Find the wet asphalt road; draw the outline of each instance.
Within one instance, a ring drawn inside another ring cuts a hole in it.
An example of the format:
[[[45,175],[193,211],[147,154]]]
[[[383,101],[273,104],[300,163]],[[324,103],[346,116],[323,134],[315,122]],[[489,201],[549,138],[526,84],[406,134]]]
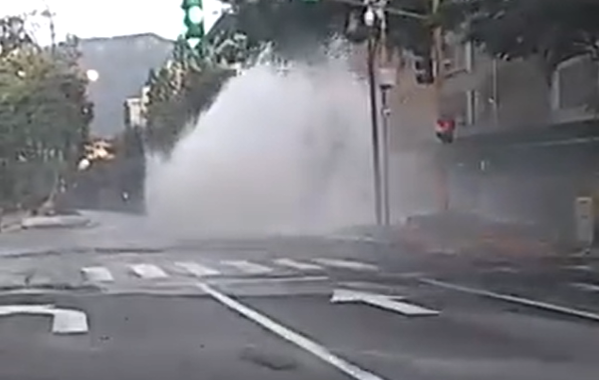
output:
[[[19,243],[19,255],[0,258],[0,305],[47,304],[83,311],[87,315],[88,332],[74,335],[53,334],[50,316],[16,315],[0,317],[0,378],[15,379],[255,379],[347,379],[368,380],[391,379],[595,379],[599,369],[595,359],[599,348],[599,260],[584,258],[474,262],[463,257],[445,256],[426,257],[368,243],[307,239],[219,242],[151,250],[115,249],[127,245],[106,230],[73,233],[72,240],[83,243],[85,234],[92,237],[86,244],[68,245],[68,232],[47,231],[13,235],[12,254]],[[334,292],[341,290],[369,296],[364,299],[384,301],[377,308],[363,301],[331,302]],[[423,307],[439,314],[424,316],[406,316],[406,305]],[[34,251],[43,235],[55,252]],[[386,302],[399,302],[404,313],[383,308]],[[103,250],[91,249],[99,242],[104,242]]]

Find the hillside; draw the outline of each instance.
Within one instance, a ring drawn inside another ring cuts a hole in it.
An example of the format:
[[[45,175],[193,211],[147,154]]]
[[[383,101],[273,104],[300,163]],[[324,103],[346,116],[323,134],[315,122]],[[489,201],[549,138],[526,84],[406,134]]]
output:
[[[89,90],[91,99],[95,105],[95,118],[91,127],[93,134],[101,136],[111,136],[123,130],[123,103],[127,97],[138,95],[147,78],[148,72],[151,68],[160,67],[171,53],[173,41],[168,40],[154,34],[143,34],[102,38],[82,39],[80,43],[82,54],[81,64],[86,69],[96,70],[99,74],[99,78],[97,82],[90,84]]]

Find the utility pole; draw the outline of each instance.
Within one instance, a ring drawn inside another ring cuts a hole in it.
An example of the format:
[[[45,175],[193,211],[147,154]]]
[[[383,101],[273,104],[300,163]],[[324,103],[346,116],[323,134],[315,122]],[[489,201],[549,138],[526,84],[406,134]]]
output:
[[[46,5],[46,9],[40,14],[44,17],[48,19],[51,42],[51,51],[52,55],[54,55],[56,51],[56,33],[54,17],[55,15],[47,4]]]
[[[410,12],[388,7],[388,0],[362,0],[362,5],[366,7],[364,18],[365,25],[370,29],[368,41],[368,75],[370,94],[371,122],[373,146],[373,171],[376,221],[378,225],[388,226],[391,222],[389,167],[389,133],[391,110],[389,106],[389,91],[395,84],[396,74],[391,61],[392,56],[388,50],[387,35],[388,31],[387,14],[396,15],[418,19],[423,21],[427,19],[426,15]],[[376,88],[378,83],[381,93],[381,107],[378,106]],[[335,0],[351,4],[357,4],[356,0]],[[378,20],[378,31],[374,28]],[[378,71],[374,68],[378,62]],[[379,114],[382,120],[379,126]]]
[[[367,67],[369,87],[370,114],[371,118],[372,151],[373,167],[374,203],[376,223],[379,226],[383,224],[382,200],[381,195],[381,172],[380,157],[381,159],[378,119],[378,105],[376,91],[376,77],[375,68],[378,43],[378,37],[375,33],[375,19],[376,15],[372,6],[372,0],[368,0],[366,12],[364,14],[364,23],[369,29],[369,35],[367,41]]]
[[[396,74],[392,67],[391,60],[392,56],[388,50],[387,35],[388,31],[387,16],[386,14],[387,0],[380,0],[377,4],[377,15],[380,21],[380,58],[378,82],[381,93],[381,106],[380,111],[382,123],[380,136],[382,141],[380,142],[381,150],[381,204],[382,224],[387,227],[391,222],[389,166],[389,152],[390,148],[389,133],[391,110],[389,106],[389,91],[395,84]]]
[[[433,91],[434,113],[437,121],[442,120],[442,110],[441,106],[442,98],[442,91],[446,74],[445,70],[443,46],[444,45],[442,29],[440,25],[435,25],[433,31],[432,39],[433,39],[431,56],[432,54],[434,73]],[[445,167],[445,163],[441,154],[437,154],[436,164],[438,173],[439,207],[441,212],[449,211],[449,202],[448,175]],[[431,16],[436,19],[440,8],[441,0],[431,0]]]

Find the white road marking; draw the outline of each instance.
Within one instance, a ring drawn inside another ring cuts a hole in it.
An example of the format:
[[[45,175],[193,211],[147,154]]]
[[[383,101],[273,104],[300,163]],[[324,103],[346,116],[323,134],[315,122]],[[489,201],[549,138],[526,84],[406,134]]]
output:
[[[372,282],[360,281],[348,281],[344,282],[338,282],[337,285],[342,288],[350,290],[354,289],[357,291],[366,291],[375,292],[381,295],[388,295],[394,297],[400,297],[396,293],[406,289],[407,287],[403,285],[386,285]]]
[[[5,316],[17,314],[36,314],[49,315],[53,317],[52,330],[53,334],[70,334],[87,333],[89,330],[87,315],[82,311],[70,309],[62,309],[56,308],[52,305],[6,305],[4,306],[0,306],[0,316]]]
[[[326,281],[330,278],[326,276],[306,276],[304,277],[293,277],[271,278],[254,278],[220,279],[218,280],[218,284],[226,285],[227,284],[258,284],[281,283],[306,282],[311,282]]]
[[[599,292],[599,285],[586,283],[572,283],[574,284],[570,284],[575,287],[586,291],[595,292]]]
[[[356,242],[365,242],[372,243],[377,242],[377,239],[367,236],[337,235],[333,235],[331,236],[327,236],[326,239],[339,241]]]
[[[86,280],[93,282],[113,282],[114,278],[110,271],[106,267],[99,266],[95,267],[85,267],[81,268],[81,271]]]
[[[511,273],[518,273],[518,269],[512,267],[506,266],[501,266],[499,267],[491,268],[490,271],[492,272]]]
[[[584,271],[589,272],[594,271],[594,268],[592,266],[588,265],[574,265],[565,267],[566,269],[571,270]]]
[[[184,270],[188,273],[192,275],[197,277],[214,276],[221,274],[221,272],[212,268],[193,262],[175,262],[175,266]]]
[[[283,325],[278,323],[264,315],[206,284],[199,284],[200,289],[222,304],[246,318],[250,320],[276,335],[289,342],[308,352],[346,374],[357,380],[385,380],[372,372],[369,372],[346,360],[332,353],[325,347],[315,342]]]
[[[274,261],[277,265],[284,266],[299,270],[315,271],[324,270],[321,266],[314,264],[303,262],[285,258],[275,259]]]
[[[160,267],[152,264],[135,264],[130,266],[133,273],[139,277],[146,279],[159,279],[168,277],[167,273],[163,271]]]
[[[538,308],[551,311],[574,316],[599,322],[599,315],[591,312],[575,309],[553,304],[521,297],[507,294],[502,294],[480,289],[473,288],[432,279],[421,278],[420,281],[427,284],[457,291],[505,301]]]
[[[397,301],[402,297],[376,294],[350,290],[340,289],[335,289],[330,301],[333,303],[343,303],[360,302],[398,313],[407,316],[426,316],[439,315],[439,311],[425,308],[414,304]]]
[[[223,261],[222,263],[226,265],[232,266],[241,271],[251,274],[263,274],[267,273],[272,272],[272,269],[268,267],[243,260],[236,260],[234,261]]]
[[[378,269],[378,267],[374,265],[356,261],[349,260],[333,259],[319,258],[312,260],[322,265],[335,267],[340,268],[356,270],[367,270],[374,271]]]

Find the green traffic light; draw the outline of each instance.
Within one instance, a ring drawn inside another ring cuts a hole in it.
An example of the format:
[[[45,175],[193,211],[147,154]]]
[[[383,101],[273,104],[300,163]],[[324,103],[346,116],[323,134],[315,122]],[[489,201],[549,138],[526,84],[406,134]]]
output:
[[[184,22],[187,27],[191,27],[192,25],[196,25],[204,23],[203,22],[203,18],[202,9],[198,7],[193,7],[187,10],[186,9],[185,15]]]
[[[194,7],[198,7],[201,9],[203,8],[202,1],[203,0],[183,0],[181,6],[182,9],[186,10],[190,9]]]

